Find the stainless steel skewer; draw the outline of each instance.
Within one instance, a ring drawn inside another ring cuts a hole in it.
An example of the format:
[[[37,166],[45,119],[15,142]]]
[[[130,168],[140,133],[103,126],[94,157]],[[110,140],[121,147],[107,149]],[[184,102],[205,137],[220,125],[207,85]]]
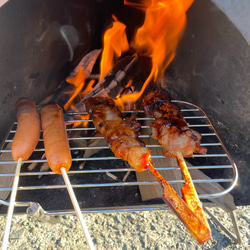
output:
[[[15,202],[18,186],[20,171],[22,164],[22,158],[19,158],[17,164],[14,180],[11,194],[9,206],[7,215],[7,219],[5,229],[4,235],[3,239],[2,250],[6,250],[8,246],[10,230],[11,226],[12,219],[14,208]]]
[[[80,222],[82,228],[88,245],[91,250],[95,250],[95,248],[91,238],[86,224],[81,211],[77,200],[71,184],[69,179],[65,168],[61,168],[61,172],[67,188],[73,205],[78,218]]]

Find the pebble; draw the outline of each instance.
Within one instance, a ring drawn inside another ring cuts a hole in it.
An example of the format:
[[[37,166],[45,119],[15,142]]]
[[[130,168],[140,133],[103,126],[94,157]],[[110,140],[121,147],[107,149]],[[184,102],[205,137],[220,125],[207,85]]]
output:
[[[163,250],[167,249],[214,250],[221,249],[225,250],[244,249],[250,249],[250,235],[249,231],[250,227],[250,206],[240,206],[235,213],[237,218],[243,242],[239,244],[234,243],[220,228],[209,219],[210,224],[212,231],[212,238],[207,242],[200,246],[190,235],[182,224],[173,213],[166,211],[154,211],[111,213],[103,213],[83,214],[92,239],[97,250],[119,250],[146,249]],[[9,249],[29,249],[52,250],[68,249],[71,250],[81,249],[86,250],[88,249],[82,230],[76,216],[70,215],[64,215],[60,218],[60,222],[54,225],[44,222],[40,222],[34,218],[24,215],[13,215]],[[231,220],[221,209],[215,208],[208,208],[221,221],[223,221],[223,225],[230,230],[232,230],[232,225]],[[0,215],[0,228],[1,232],[0,239],[0,246],[4,231],[6,218]]]

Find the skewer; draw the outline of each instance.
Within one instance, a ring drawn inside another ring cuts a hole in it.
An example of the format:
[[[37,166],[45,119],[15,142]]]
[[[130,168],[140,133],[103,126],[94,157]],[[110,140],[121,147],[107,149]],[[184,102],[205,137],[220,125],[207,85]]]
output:
[[[86,224],[83,217],[77,200],[71,184],[69,179],[65,168],[62,168],[60,169],[64,180],[69,194],[73,205],[78,218],[80,222],[80,224],[82,228],[88,245],[91,250],[95,250],[95,248],[91,238]]]
[[[14,180],[11,194],[9,206],[7,215],[7,219],[5,229],[4,235],[3,239],[2,250],[6,250],[8,245],[10,231],[12,218],[14,209],[15,202],[18,186],[20,171],[22,164],[22,158],[19,158],[17,164]]]
[[[176,192],[171,186],[161,175],[155,168],[150,161],[149,163],[148,161],[147,167],[151,174],[156,178],[163,188],[164,190],[163,199],[182,222],[186,227],[192,235],[199,243],[199,244],[203,244],[205,242],[209,239],[210,239],[211,235],[210,227],[206,225],[208,225],[208,223],[204,223],[204,220],[201,220],[199,215],[198,217],[194,212],[188,205]]]
[[[181,170],[185,183],[185,185],[181,188],[182,194],[183,197],[189,208],[195,213],[196,213],[199,218],[209,227],[208,221],[207,220],[199,198],[194,185],[189,171],[185,161],[181,152],[177,152],[176,158],[179,166]]]

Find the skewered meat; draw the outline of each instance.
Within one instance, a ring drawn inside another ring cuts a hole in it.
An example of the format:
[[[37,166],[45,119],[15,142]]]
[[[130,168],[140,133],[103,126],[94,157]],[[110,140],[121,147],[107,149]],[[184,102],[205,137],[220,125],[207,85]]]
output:
[[[206,154],[206,148],[201,146],[200,145],[201,136],[200,133],[192,129],[188,128],[187,124],[180,112],[180,109],[175,105],[171,104],[168,96],[165,92],[160,89],[156,89],[158,90],[150,92],[145,95],[143,100],[144,106],[145,111],[155,117],[155,121],[151,123],[152,137],[157,140],[162,144],[165,149],[164,156],[169,157],[176,157],[178,152],[182,153],[183,157],[191,157],[193,153],[197,153]]]
[[[16,104],[17,112],[17,121],[18,121],[16,133],[12,145],[12,156],[16,162],[21,157],[23,161],[29,158],[33,152],[39,140],[41,131],[40,116],[37,110],[36,105],[31,99],[23,98],[18,100]]]
[[[108,143],[110,148],[115,155],[117,157],[127,161],[134,168],[139,172],[144,171],[147,167],[143,160],[146,155],[150,155],[150,149],[145,147],[144,146],[143,142],[138,139],[138,135],[140,130],[140,124],[133,118],[129,118],[123,121],[121,113],[115,105],[112,99],[103,97],[96,97],[87,99],[85,105],[86,105],[86,109],[92,116],[93,121],[94,125],[99,132],[103,134]]]
[[[70,168],[72,163],[71,154],[67,138],[65,126],[62,109],[56,104],[48,104],[41,109],[41,118],[43,133],[45,152],[48,163],[52,171],[58,174],[61,174],[61,169],[62,167],[66,169],[67,172]]]
[[[115,156],[124,160],[128,161],[131,166],[135,168],[139,172],[148,169],[150,172],[157,180],[164,189],[163,199],[183,223],[195,239],[201,244],[211,238],[211,232],[209,226],[198,216],[195,213],[167,182],[154,167],[152,164],[151,159],[150,149],[145,147],[143,143],[138,139],[138,135],[140,128],[140,124],[136,122],[133,118],[123,121],[121,113],[115,105],[114,101],[111,98],[97,97],[86,99],[86,109],[92,116],[94,125],[99,132],[103,134]]]
[[[155,117],[155,121],[150,126],[152,130],[152,137],[160,142],[166,149],[163,154],[167,157],[176,157],[179,166],[182,172],[183,177],[185,181],[185,185],[181,189],[183,198],[188,206],[196,215],[199,218],[209,231],[211,230],[206,217],[194,185],[183,156],[188,157],[192,156],[194,152],[206,154],[206,148],[201,146],[200,145],[201,136],[198,132],[188,128],[187,124],[180,112],[180,109],[176,106],[170,103],[170,99],[166,93],[160,89],[156,89],[158,90],[147,93],[143,99],[145,111]]]

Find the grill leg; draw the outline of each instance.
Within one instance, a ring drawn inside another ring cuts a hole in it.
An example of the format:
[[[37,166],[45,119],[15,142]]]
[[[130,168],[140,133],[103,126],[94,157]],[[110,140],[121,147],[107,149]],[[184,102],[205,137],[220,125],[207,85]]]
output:
[[[241,235],[240,234],[238,225],[236,216],[235,215],[234,211],[230,212],[231,219],[234,227],[234,228],[237,238],[237,243],[240,244],[242,243]]]
[[[40,204],[35,202],[31,202],[29,207],[28,207],[26,211],[29,216],[34,217],[43,222],[47,222],[51,224],[55,224],[59,222],[59,218],[58,216],[48,215],[46,211],[42,208]]]
[[[243,243],[242,242],[242,240],[240,234],[236,217],[234,211],[232,211],[231,210],[230,215],[234,229],[236,236],[236,237],[226,228],[224,226],[205,206],[204,209],[215,222],[216,224],[220,226],[223,231],[234,241],[239,244]]]

